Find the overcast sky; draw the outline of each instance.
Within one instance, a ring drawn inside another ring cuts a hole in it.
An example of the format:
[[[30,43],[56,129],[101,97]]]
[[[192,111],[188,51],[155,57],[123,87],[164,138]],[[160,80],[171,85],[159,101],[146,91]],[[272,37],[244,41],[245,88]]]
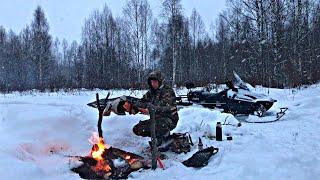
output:
[[[33,13],[38,4],[44,9],[44,10],[50,26],[50,34],[61,39],[65,38],[69,41],[77,40],[78,42],[81,38],[81,32],[84,21],[94,9],[102,9],[105,3],[109,6],[114,16],[120,16],[122,13],[122,8],[127,1],[128,0],[0,0],[0,26],[4,26],[7,30],[11,29],[17,33],[28,24],[30,24],[33,17]],[[182,4],[184,9],[184,14],[189,17],[190,17],[193,7],[201,14],[208,30],[211,22],[215,22],[218,14],[225,9],[225,0],[182,0]],[[154,16],[159,16],[162,0],[149,0],[150,3],[153,10]]]

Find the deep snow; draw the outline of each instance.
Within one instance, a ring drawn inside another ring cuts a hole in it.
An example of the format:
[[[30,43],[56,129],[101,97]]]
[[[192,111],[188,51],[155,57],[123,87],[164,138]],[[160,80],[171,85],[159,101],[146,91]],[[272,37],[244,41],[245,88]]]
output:
[[[290,90],[270,89],[270,97],[279,100],[271,109],[269,115],[274,114],[281,107],[289,107],[287,114],[278,122],[267,124],[249,124],[243,122],[241,127],[229,126],[224,126],[222,132],[232,134],[234,140],[218,142],[204,137],[214,133],[216,121],[226,121],[233,125],[243,118],[250,120],[259,120],[257,116],[237,117],[238,120],[230,114],[221,113],[216,110],[211,110],[196,106],[179,109],[180,122],[174,132],[190,132],[196,145],[200,136],[205,146],[214,146],[220,148],[219,153],[212,157],[208,166],[200,169],[186,168],[179,162],[188,158],[198,149],[194,146],[191,153],[176,155],[168,152],[170,159],[164,161],[166,170],[157,169],[156,171],[148,170],[132,173],[130,178],[137,179],[154,179],[158,178],[165,179],[206,179],[210,178],[221,179],[320,179],[320,173],[320,88],[318,84],[307,88],[299,90]],[[71,93],[38,93],[34,92],[0,95],[0,179],[79,179],[78,175],[73,173],[69,170],[73,162],[62,155],[87,155],[91,147],[88,140],[92,133],[96,131],[97,115],[97,110],[85,105],[95,99],[95,93],[99,92],[101,97],[105,96],[107,91],[83,91]],[[109,117],[104,117],[103,128],[105,140],[109,145],[135,153],[141,153],[147,146],[148,139],[135,136],[131,129],[139,120],[148,119],[146,115],[136,115],[118,116],[113,114]],[[112,92],[111,96],[130,95],[141,97],[144,91],[136,91],[118,90]],[[257,87],[254,91],[267,92],[266,88]],[[269,120],[274,117],[264,117],[263,120]],[[183,90],[178,93],[186,92]]]

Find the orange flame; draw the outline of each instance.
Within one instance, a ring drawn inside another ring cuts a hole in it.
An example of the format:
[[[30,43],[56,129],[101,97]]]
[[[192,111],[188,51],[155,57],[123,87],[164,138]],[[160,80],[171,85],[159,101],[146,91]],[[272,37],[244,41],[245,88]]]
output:
[[[103,159],[102,155],[106,149],[106,148],[103,138],[99,137],[98,143],[96,145],[95,143],[92,149],[90,154],[92,155],[90,156],[97,160],[103,160],[104,158]]]
[[[93,146],[90,152],[89,156],[97,160],[97,163],[95,167],[93,168],[97,171],[103,171],[107,172],[111,171],[111,167],[108,165],[103,156],[104,152],[108,149],[108,146],[104,143],[104,139],[103,138],[98,136],[98,135],[94,133],[89,140],[93,145]]]
[[[96,134],[93,134],[89,140],[93,145],[93,146],[90,152],[89,156],[93,158],[97,161],[97,163],[94,168],[94,170],[98,171],[102,171],[109,172],[112,170],[110,166],[103,156],[104,152],[110,147],[104,143],[104,139]],[[134,158],[130,156],[132,155],[126,154],[125,153],[124,158],[130,165],[131,165],[137,161],[138,160]]]

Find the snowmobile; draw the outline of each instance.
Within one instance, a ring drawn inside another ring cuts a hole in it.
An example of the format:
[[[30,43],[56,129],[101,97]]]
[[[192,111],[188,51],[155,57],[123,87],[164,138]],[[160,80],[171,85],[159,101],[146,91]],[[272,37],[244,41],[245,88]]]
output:
[[[193,83],[187,83],[186,86],[188,90],[187,95],[177,96],[177,104],[183,106],[188,106],[194,104],[198,104],[204,107],[212,109],[216,108],[221,109],[225,112],[234,114],[235,115],[242,114],[247,115],[254,114],[260,117],[264,116],[267,112],[277,100],[268,97],[267,95],[253,92],[253,88],[250,84],[246,83],[234,72],[234,80],[226,82],[226,88],[220,92],[215,93],[204,90],[192,90],[195,88]]]

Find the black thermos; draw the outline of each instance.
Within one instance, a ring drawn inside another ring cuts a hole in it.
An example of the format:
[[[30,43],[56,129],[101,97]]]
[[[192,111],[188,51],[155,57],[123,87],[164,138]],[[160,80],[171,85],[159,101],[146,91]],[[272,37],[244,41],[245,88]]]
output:
[[[222,129],[221,122],[217,122],[216,127],[216,141],[222,141]]]
[[[203,144],[201,138],[199,137],[198,150],[203,150]]]

